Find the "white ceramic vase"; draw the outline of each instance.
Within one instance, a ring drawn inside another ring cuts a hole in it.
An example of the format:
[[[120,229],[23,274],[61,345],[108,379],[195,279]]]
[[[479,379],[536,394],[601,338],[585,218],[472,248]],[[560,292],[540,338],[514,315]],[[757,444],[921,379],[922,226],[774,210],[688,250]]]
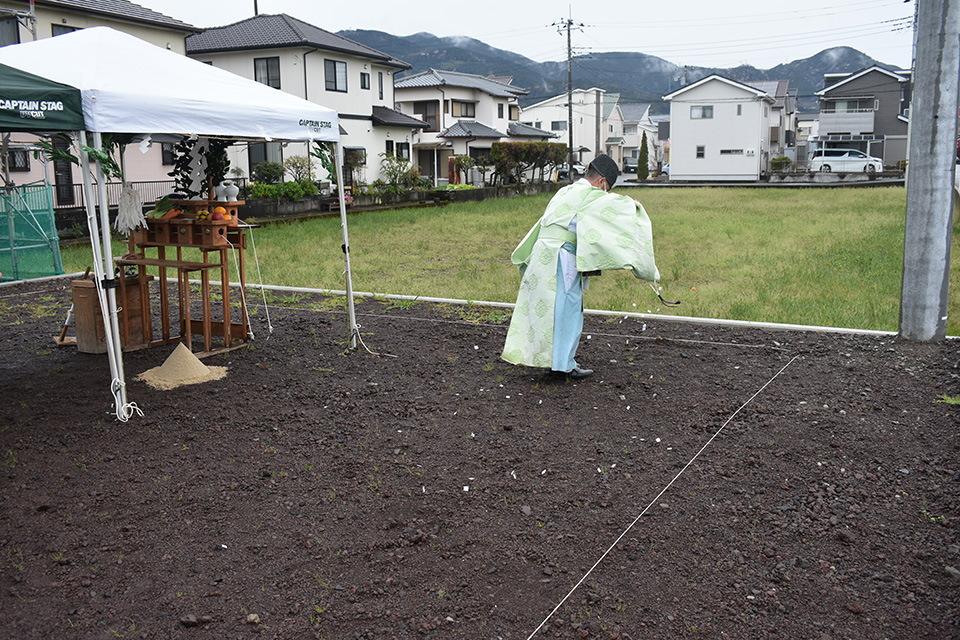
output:
[[[229,180],[224,180],[221,184],[224,188],[225,200],[230,202],[237,201],[240,189],[236,184]]]

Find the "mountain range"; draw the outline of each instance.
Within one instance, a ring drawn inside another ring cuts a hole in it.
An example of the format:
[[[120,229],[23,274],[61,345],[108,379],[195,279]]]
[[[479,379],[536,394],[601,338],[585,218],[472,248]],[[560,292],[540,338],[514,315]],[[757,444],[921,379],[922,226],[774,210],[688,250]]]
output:
[[[741,82],[753,82],[769,80],[790,80],[790,88],[798,90],[801,111],[816,111],[818,103],[814,93],[822,88],[824,73],[851,72],[876,64],[892,69],[897,67],[880,63],[854,48],[840,46],[824,50],[808,58],[797,60],[765,70],[746,65],[730,68],[716,68],[679,65],[658,57],[636,52],[609,52],[573,57],[573,86],[584,89],[598,87],[621,95],[621,102],[651,103],[653,113],[667,113],[669,109],[661,96],[713,73]],[[567,88],[567,61],[538,62],[512,52],[496,48],[475,39],[462,36],[440,37],[424,32],[406,36],[397,36],[375,30],[346,30],[337,33],[411,64],[413,68],[402,75],[409,75],[433,68],[477,74],[512,77],[514,85],[530,92],[519,101],[526,106],[565,92]]]

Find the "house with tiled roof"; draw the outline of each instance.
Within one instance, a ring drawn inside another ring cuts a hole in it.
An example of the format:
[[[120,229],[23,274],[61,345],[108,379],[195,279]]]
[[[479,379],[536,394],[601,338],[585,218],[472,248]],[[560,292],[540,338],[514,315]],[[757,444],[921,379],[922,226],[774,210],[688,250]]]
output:
[[[181,54],[185,52],[184,37],[200,30],[191,25],[128,0],[46,0],[22,1],[0,0],[0,46],[32,41],[95,26],[107,26]]]
[[[0,0],[0,46],[13,45],[56,36],[90,27],[105,26],[127,33],[145,41],[180,54],[185,54],[185,37],[200,30],[196,27],[128,0],[36,0],[32,3],[27,1]],[[18,133],[13,135],[9,152],[9,163],[14,181],[21,184],[43,181],[46,173],[43,164],[35,159],[28,149],[36,140],[35,136]],[[147,153],[128,154],[125,169],[126,178],[131,181],[167,181],[170,168],[163,165],[163,153],[160,145],[154,145]],[[78,205],[81,180],[80,168],[67,161],[53,162],[51,174],[53,179],[55,205],[66,207]]]
[[[395,109],[394,73],[409,69],[410,65],[389,55],[285,14],[260,15],[229,25],[208,29],[185,39],[188,56],[336,110],[339,115],[347,168],[345,174],[348,184],[357,181],[368,183],[380,178],[381,154],[397,155],[409,160],[416,132],[428,127],[428,123],[415,115],[403,113]],[[260,162],[267,160],[279,162],[293,155],[306,155],[306,146],[292,143],[286,148],[279,143],[268,142],[248,145],[245,150],[231,148],[231,163],[248,172]]]
[[[488,157],[493,143],[499,141],[550,140],[550,133],[531,127],[519,127],[520,109],[518,99],[529,92],[512,84],[512,78],[479,75],[445,70],[431,69],[396,81],[396,105],[401,112],[424,120],[429,125],[414,135],[415,164],[423,175],[433,177],[438,184],[450,179],[450,159],[455,155],[468,155],[476,159]]]

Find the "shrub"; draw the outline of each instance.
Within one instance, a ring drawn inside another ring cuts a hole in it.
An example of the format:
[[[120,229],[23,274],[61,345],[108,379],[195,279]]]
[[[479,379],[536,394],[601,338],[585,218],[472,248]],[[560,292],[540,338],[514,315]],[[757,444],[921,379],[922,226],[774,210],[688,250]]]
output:
[[[771,159],[770,163],[772,171],[783,171],[789,169],[792,164],[790,158],[783,156]]]
[[[259,183],[275,184],[281,180],[284,174],[284,167],[280,163],[268,161],[265,161],[258,164],[252,169],[251,174],[252,179]]]
[[[248,192],[253,199],[282,199],[297,200],[317,195],[318,191],[317,185],[309,180],[302,180],[297,182],[285,182],[277,184],[268,184],[257,182],[252,182],[248,184]]]

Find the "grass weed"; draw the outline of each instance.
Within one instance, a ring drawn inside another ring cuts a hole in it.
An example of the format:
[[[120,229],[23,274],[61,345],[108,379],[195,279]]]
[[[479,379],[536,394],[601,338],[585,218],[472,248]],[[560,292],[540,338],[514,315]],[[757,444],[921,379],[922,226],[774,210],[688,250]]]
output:
[[[679,307],[664,307],[645,283],[624,272],[604,272],[585,294],[585,306],[596,309],[895,331],[898,325],[907,190],[900,187],[815,189],[722,187],[694,188],[623,188],[618,191],[641,201],[652,220],[657,263],[661,273],[664,299],[682,300]],[[510,260],[511,251],[542,213],[549,194],[430,207],[365,212],[348,219],[354,290],[407,295],[501,302],[514,302],[520,275]],[[338,290],[346,289],[340,218],[319,218],[271,225],[254,231],[264,283]],[[80,271],[91,262],[87,246],[64,248],[66,271]],[[960,336],[960,293],[955,285],[950,292],[948,334]],[[954,282],[960,281],[960,261],[954,259],[950,273]],[[247,272],[251,282],[257,277],[249,248]],[[960,255],[960,235],[954,234],[953,255]]]

